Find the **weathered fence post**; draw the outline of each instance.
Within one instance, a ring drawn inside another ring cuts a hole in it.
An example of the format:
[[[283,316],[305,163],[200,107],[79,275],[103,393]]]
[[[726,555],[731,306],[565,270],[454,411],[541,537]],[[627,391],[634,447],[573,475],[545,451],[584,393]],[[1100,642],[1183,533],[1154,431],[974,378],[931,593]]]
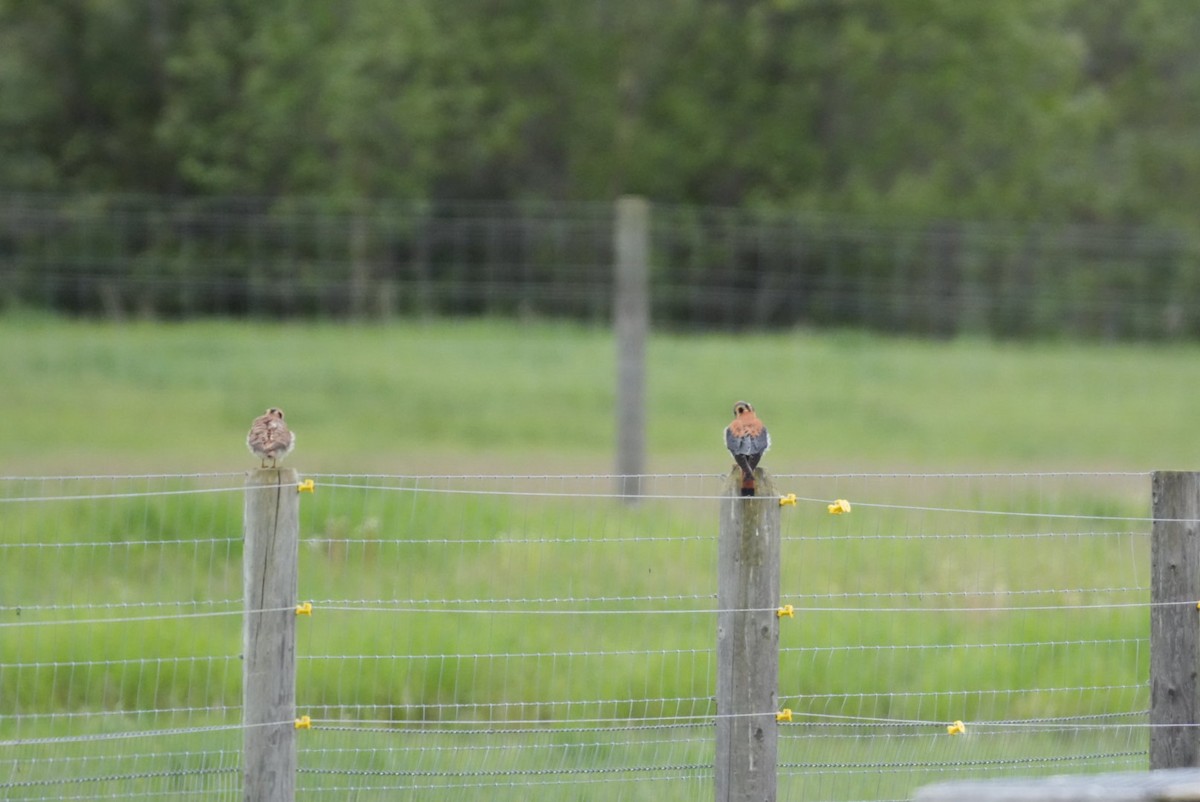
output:
[[[617,353],[616,422],[617,455],[616,472],[620,478],[617,492],[631,500],[641,493],[641,476],[645,469],[645,345],[649,327],[648,279],[649,254],[649,203],[641,197],[623,197],[617,200],[614,236],[615,277],[614,312],[614,335]]]
[[[717,702],[715,785],[717,802],[766,802],[776,800],[777,726],[776,722],[779,646],[780,540],[780,503],[772,482],[760,469],[756,471],[757,497],[740,497],[741,473],[735,468],[726,483],[720,507],[721,514],[718,548]]]
[[[1200,669],[1200,638],[1197,627],[1198,612],[1196,603],[1200,596],[1200,473],[1162,471],[1154,473],[1152,480],[1153,516],[1151,551],[1150,666],[1151,683],[1150,740],[1150,769],[1190,767],[1200,765],[1200,699],[1198,695],[1197,674]]]
[[[246,481],[243,571],[245,604],[243,658],[244,696],[243,797],[246,802],[293,802],[297,764],[295,740],[295,609],[298,590],[298,559],[299,501],[297,472],[289,469],[264,469],[251,472]]]

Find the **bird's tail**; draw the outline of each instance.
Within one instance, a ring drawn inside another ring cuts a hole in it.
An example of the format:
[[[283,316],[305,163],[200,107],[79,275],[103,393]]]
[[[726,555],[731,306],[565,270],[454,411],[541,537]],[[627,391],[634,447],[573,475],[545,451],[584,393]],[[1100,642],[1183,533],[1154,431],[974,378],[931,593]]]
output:
[[[747,458],[739,455],[735,457],[738,465],[742,472],[741,496],[748,497],[755,496],[755,480],[752,466]]]

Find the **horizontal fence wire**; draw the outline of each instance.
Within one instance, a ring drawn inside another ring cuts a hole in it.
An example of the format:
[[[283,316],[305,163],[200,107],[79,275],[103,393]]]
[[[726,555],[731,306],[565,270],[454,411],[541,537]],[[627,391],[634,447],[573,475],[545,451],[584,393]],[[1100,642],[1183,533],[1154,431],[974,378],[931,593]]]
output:
[[[70,195],[0,192],[0,297],[18,306],[86,316],[184,318],[208,317],[348,318],[431,315],[440,316],[541,317],[605,323],[612,317],[615,212],[608,203],[363,200],[350,209],[334,198],[196,197],[114,194]],[[746,328],[845,327],[924,335],[1068,336],[1113,339],[1194,338],[1200,331],[1200,295],[1194,277],[1200,258],[1196,238],[1178,229],[949,221],[899,221],[765,210],[650,204],[648,226],[650,310],[656,327],[741,330]]]
[[[300,795],[307,799],[523,799],[532,795],[593,799],[696,799],[713,794],[718,512],[724,477],[711,474],[646,475],[637,498],[621,495],[621,475],[424,476],[315,474],[315,493],[301,496],[299,601],[312,602],[312,616],[297,616],[297,712],[313,724],[298,733]],[[834,801],[906,799],[921,785],[941,780],[1145,768],[1149,736],[1149,477],[1147,473],[1041,473],[776,475],[776,486],[797,503],[782,507],[779,704],[779,798]],[[242,722],[242,518],[244,473],[0,478],[0,797],[6,800],[240,798]],[[778,710],[752,713],[775,722]]]

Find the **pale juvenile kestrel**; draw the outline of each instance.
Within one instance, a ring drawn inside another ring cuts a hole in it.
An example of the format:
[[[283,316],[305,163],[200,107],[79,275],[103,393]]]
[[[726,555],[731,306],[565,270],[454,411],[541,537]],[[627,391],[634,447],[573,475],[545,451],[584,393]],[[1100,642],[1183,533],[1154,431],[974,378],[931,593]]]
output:
[[[725,429],[725,444],[742,471],[743,477],[741,489],[741,496],[755,496],[754,470],[757,466],[763,454],[769,449],[771,441],[767,429],[755,413],[751,404],[745,401],[738,401],[734,406],[734,419]]]
[[[265,413],[254,420],[247,436],[247,447],[262,461],[261,466],[266,469],[268,460],[272,468],[277,467],[278,461],[283,459],[294,447],[295,437],[284,421],[284,413],[279,408],[271,407]]]

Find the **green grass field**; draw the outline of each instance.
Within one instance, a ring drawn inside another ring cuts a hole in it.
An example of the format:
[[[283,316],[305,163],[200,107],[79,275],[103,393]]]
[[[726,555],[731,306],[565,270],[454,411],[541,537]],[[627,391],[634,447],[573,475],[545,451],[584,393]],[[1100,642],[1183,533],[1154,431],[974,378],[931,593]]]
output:
[[[429,480],[373,492],[326,478],[302,506],[301,596],[319,602],[316,616],[300,622],[299,704],[320,719],[377,721],[389,735],[316,729],[303,744],[309,764],[336,770],[303,776],[302,786],[335,798],[388,798],[524,798],[543,779],[556,799],[688,799],[711,794],[703,769],[713,759],[707,730],[627,735],[608,743],[596,734],[513,732],[492,741],[405,732],[421,722],[575,720],[711,714],[713,615],[607,615],[613,607],[709,608],[715,591],[715,501],[655,500],[633,508],[585,493],[611,491],[608,480]],[[879,607],[979,604],[980,612],[802,613],[782,628],[781,703],[814,718],[783,732],[783,799],[899,799],[921,782],[1012,771],[1090,770],[1137,765],[1145,736],[1140,730],[991,732],[973,722],[1136,713],[1146,705],[1146,610],[991,612],[994,599],[1032,603],[1145,602],[1148,575],[1145,527],[1120,521],[989,517],[864,506],[839,519],[812,502],[784,512],[783,596],[813,606],[863,603],[877,593]],[[0,475],[230,472],[206,483],[240,485],[237,473],[256,465],[242,442],[250,419],[271,404],[284,407],[299,439],[289,463],[306,474],[566,474],[610,471],[614,360],[609,332],[561,325],[471,321],[352,327],[213,323],[116,325],[24,318],[0,320]],[[1187,469],[1192,451],[1182,425],[1200,381],[1200,348],[920,341],[798,332],[753,336],[656,336],[648,353],[650,471],[719,474],[730,465],[719,438],[734,399],[753,400],[771,429],[775,445],[764,464],[775,473]],[[0,505],[0,544],[45,543],[44,548],[0,548],[0,622],[135,617],[146,600],[234,615],[87,625],[55,624],[0,629],[0,739],[132,730],[179,726],[183,709],[188,727],[236,723],[240,694],[240,492]],[[128,742],[30,745],[0,767],[8,799],[42,798],[59,776],[118,775],[86,791],[169,799],[194,781],[208,798],[236,797],[237,735],[222,731]],[[975,509],[1130,517],[1147,514],[1145,478],[896,478],[784,480],[801,497]],[[10,481],[0,495],[142,492],[189,487],[192,480]],[[953,739],[926,725],[899,731],[809,727],[830,715],[926,722],[968,720],[975,738]],[[700,476],[666,483],[686,495],[714,495],[720,483]],[[421,614],[411,607],[455,608],[460,600],[484,600],[485,610]],[[471,494],[470,490],[547,490],[566,498]],[[559,599],[596,614],[561,615]],[[639,762],[669,770],[630,772]]]
[[[242,439],[251,418],[272,404],[284,408],[299,438],[292,464],[306,472],[377,471],[393,473],[558,473],[576,470],[608,471],[612,466],[614,355],[609,331],[546,323],[471,322],[401,323],[375,326],[275,325],[224,322],[117,325],[20,317],[0,320],[0,421],[0,472],[14,475],[141,471],[241,470],[249,464]],[[1101,345],[1071,343],[999,344],[982,341],[933,342],[801,331],[775,335],[657,335],[650,344],[648,360],[648,458],[650,471],[720,471],[726,462],[719,435],[737,398],[752,400],[771,429],[775,444],[768,464],[774,471],[1002,468],[1071,470],[1185,468],[1194,461],[1188,426],[1200,384],[1200,348],[1195,346]]]

